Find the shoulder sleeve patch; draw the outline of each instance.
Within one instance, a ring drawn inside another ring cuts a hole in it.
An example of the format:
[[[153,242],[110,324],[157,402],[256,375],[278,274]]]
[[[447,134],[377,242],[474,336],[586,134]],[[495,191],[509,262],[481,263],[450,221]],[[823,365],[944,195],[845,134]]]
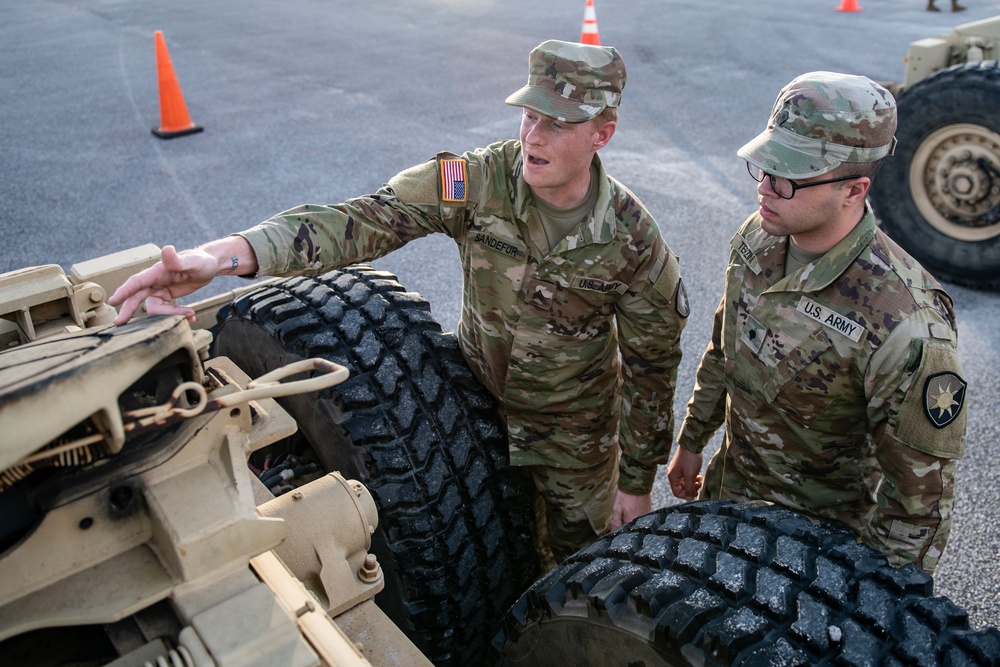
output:
[[[465,202],[467,197],[467,175],[466,160],[460,159],[440,159],[441,191],[441,201],[446,202]]]
[[[674,296],[675,308],[678,314],[683,318],[687,318],[690,313],[690,306],[687,292],[682,279],[678,277],[677,288]]]
[[[959,375],[960,367],[955,349],[950,345],[943,345],[925,341],[920,366],[908,390],[899,411],[896,432],[898,438],[915,449],[936,456],[950,458],[959,458],[963,455],[966,431],[966,413],[965,409],[967,382]]]
[[[651,287],[646,293],[646,297],[653,303],[660,307],[671,307],[682,318],[687,318],[690,313],[690,306],[687,292],[681,278],[678,258],[664,245],[663,250],[663,255],[657,259],[650,273],[649,279],[653,281]]]
[[[925,413],[935,427],[940,429],[947,426],[957,419],[964,405],[967,383],[957,374],[950,372],[942,372],[928,377],[924,384],[924,394],[923,398]]]

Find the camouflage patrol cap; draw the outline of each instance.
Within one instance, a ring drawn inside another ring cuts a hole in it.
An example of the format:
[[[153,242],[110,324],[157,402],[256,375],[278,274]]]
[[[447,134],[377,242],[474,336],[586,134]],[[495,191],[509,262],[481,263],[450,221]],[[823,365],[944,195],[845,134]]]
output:
[[[612,47],[593,46],[550,39],[540,44],[529,54],[529,75],[527,84],[506,98],[506,104],[527,108],[546,116],[568,123],[584,122],[595,117],[607,107],[618,107],[626,80],[626,73],[624,63],[618,51]]]
[[[791,179],[812,177],[827,173],[844,163],[861,163],[872,162],[892,154],[895,146],[896,112],[895,100],[886,89],[866,77],[823,71],[804,74],[794,79],[781,90],[774,105],[766,130],[738,150],[738,155],[751,164],[769,173]]]

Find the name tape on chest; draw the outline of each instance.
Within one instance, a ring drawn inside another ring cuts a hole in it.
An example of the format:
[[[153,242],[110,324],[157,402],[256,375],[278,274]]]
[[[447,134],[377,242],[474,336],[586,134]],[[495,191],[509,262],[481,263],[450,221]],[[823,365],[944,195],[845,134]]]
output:
[[[737,234],[733,239],[731,245],[732,249],[739,255],[750,270],[755,274],[759,275],[761,272],[761,268],[753,251],[742,235]]]
[[[466,162],[462,159],[441,159],[440,164],[442,189],[441,196],[442,202],[465,202],[467,197],[466,192]]]
[[[499,239],[483,232],[479,232],[474,237],[474,242],[484,246],[496,252],[512,257],[521,257],[525,252],[517,246],[507,241]]]
[[[626,293],[628,286],[620,281],[609,281],[583,276],[575,276],[571,285],[572,288],[602,293],[614,292],[620,295]]]
[[[802,297],[799,301],[796,309],[810,318],[849,338],[854,342],[858,342],[865,329],[862,325],[806,297]]]

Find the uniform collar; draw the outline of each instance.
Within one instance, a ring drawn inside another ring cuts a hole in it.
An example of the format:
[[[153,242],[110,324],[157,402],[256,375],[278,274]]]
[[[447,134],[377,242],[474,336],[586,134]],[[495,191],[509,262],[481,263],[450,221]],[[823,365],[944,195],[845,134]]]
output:
[[[795,291],[814,292],[827,288],[845,272],[855,261],[876,234],[875,218],[870,205],[865,201],[865,213],[858,225],[855,226],[847,236],[815,262],[807,265],[785,278]]]
[[[847,270],[876,234],[875,218],[871,207],[866,200],[864,216],[848,235],[815,262],[802,267],[788,276],[783,276],[785,257],[789,240],[787,236],[776,237],[768,234],[759,227],[759,218],[746,231],[746,242],[753,250],[754,256],[767,280],[771,283],[768,291],[816,292],[827,288]]]
[[[598,196],[593,210],[583,225],[578,229],[575,237],[570,238],[571,248],[598,243],[603,245],[610,242],[615,238],[616,216],[612,203],[611,183],[599,155],[595,154],[593,162],[597,169],[598,188]],[[514,168],[516,183],[514,207],[519,219],[527,223],[529,207],[533,201],[530,189],[523,177],[523,153],[518,158]]]

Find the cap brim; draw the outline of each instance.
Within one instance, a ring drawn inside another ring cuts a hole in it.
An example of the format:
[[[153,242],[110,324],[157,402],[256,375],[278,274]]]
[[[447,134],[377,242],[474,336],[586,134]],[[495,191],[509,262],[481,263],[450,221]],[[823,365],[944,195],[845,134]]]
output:
[[[767,173],[790,179],[799,179],[817,176],[827,173],[838,167],[843,162],[832,158],[825,158],[804,153],[786,146],[773,138],[770,128],[760,134],[737,151],[738,156]]]
[[[530,109],[540,114],[566,122],[575,123],[587,121],[597,116],[605,107],[585,104],[565,98],[548,89],[526,85],[509,96],[504,102],[509,105]]]

